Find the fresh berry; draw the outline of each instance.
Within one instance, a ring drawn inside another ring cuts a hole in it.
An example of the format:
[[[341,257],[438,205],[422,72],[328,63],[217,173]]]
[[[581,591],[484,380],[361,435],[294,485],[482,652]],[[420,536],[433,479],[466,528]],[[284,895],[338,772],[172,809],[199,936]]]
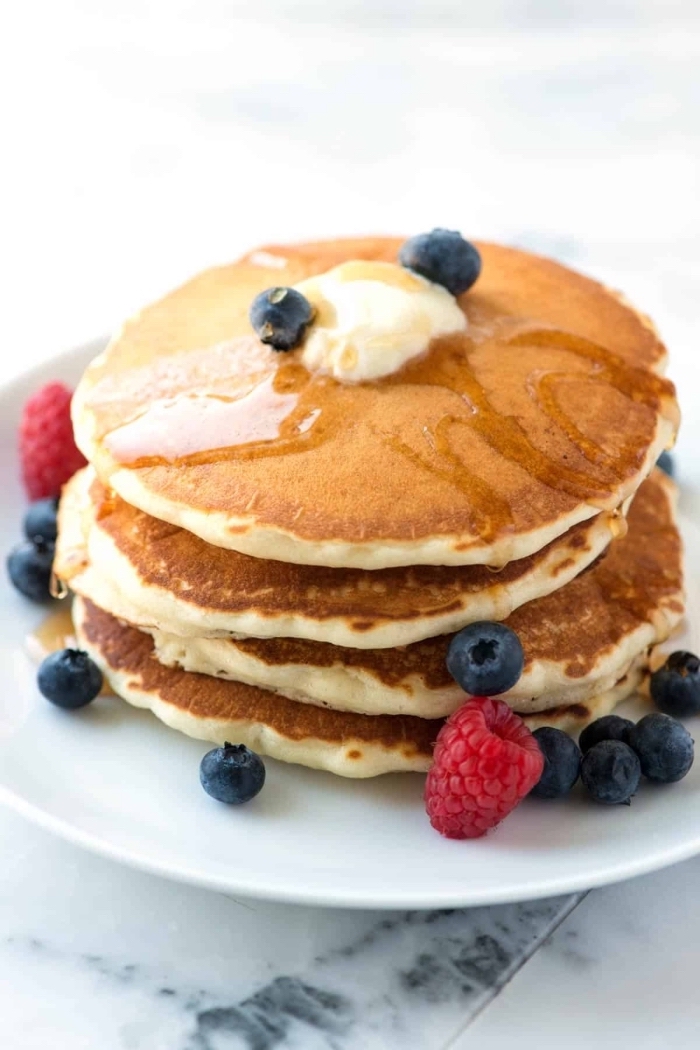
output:
[[[456,297],[466,291],[475,283],[481,271],[481,257],[474,245],[464,239],[458,231],[437,228],[428,233],[418,235],[405,242],[399,251],[399,261],[403,266],[444,287]]]
[[[265,782],[265,767],[261,757],[243,745],[234,745],[227,742],[223,747],[215,748],[204,755],[200,765],[200,781],[205,791],[211,796],[219,801],[232,804],[241,804],[249,801],[259,793]]]
[[[99,668],[85,651],[68,648],[49,654],[40,665],[37,675],[37,685],[43,696],[54,704],[65,709],[78,709],[90,703],[99,693],[103,684],[103,675]]]
[[[700,659],[694,654],[682,650],[671,653],[664,665],[651,675],[650,684],[651,697],[660,711],[677,718],[688,717],[700,713]]]
[[[687,774],[693,763],[694,755],[694,741],[684,726],[668,714],[654,713],[643,717],[630,732],[629,743],[639,758],[642,772],[647,779],[660,783],[669,783],[679,781]]]
[[[314,309],[304,295],[290,287],[273,287],[257,295],[250,308],[249,316],[251,324],[261,341],[279,351],[288,351],[298,346],[303,339],[306,329],[313,319]]]
[[[590,723],[581,733],[579,739],[580,750],[584,754],[597,744],[604,740],[615,740],[628,743],[628,735],[635,722],[614,714],[603,716]]]
[[[579,777],[581,758],[581,752],[578,746],[568,734],[553,727],[542,727],[535,730],[533,734],[544,756],[544,767],[541,777],[530,793],[532,796],[549,799],[561,797],[569,793]]]
[[[669,452],[665,451],[660,454],[660,455],[657,461],[656,466],[669,476],[673,478],[675,475],[675,463],[674,458]]]
[[[428,774],[425,789],[426,809],[432,826],[444,836],[458,839],[480,837],[503,820],[531,790],[542,774],[544,759],[536,740],[521,718],[514,713],[505,702],[478,696],[469,701],[447,719],[438,735],[434,751],[434,763]]]
[[[87,461],[75,445],[70,414],[71,391],[62,383],[50,382],[34,393],[25,403],[19,429],[19,444],[22,476],[29,499],[36,500],[46,497],[58,496],[63,485]]]
[[[31,504],[24,517],[23,528],[25,535],[29,540],[41,539],[48,544],[54,544],[57,537],[57,519],[58,497],[46,497]]]
[[[490,696],[503,693],[514,686],[522,674],[524,665],[524,654],[519,638],[511,629],[500,623],[481,621],[465,627],[452,638],[448,650],[446,661],[448,671],[465,692],[475,696]]]
[[[9,554],[6,561],[9,578],[16,589],[26,597],[36,602],[44,602],[50,599],[50,585],[55,546],[37,538],[36,542],[25,541],[16,546]]]
[[[641,773],[639,758],[628,744],[618,740],[604,740],[591,747],[583,757],[581,764],[581,779],[584,786],[593,799],[604,804],[627,804],[638,789]]]

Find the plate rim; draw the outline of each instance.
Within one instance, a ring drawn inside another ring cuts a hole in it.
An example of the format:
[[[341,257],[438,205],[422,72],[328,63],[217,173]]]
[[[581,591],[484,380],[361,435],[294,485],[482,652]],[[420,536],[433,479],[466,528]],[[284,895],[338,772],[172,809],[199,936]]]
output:
[[[0,785],[0,803],[37,826],[87,851],[137,870],[176,882],[230,895],[270,902],[308,906],[377,910],[436,909],[455,907],[474,907],[523,902],[586,891],[645,875],[691,858],[700,852],[700,827],[695,838],[677,846],[646,854],[632,863],[619,861],[600,868],[596,875],[530,880],[520,891],[513,885],[493,891],[493,887],[462,893],[452,891],[423,893],[410,892],[371,896],[349,892],[322,892],[317,889],[306,891],[300,884],[284,889],[275,884],[253,886],[191,868],[158,862],[137,851],[115,846],[39,808],[5,786]]]

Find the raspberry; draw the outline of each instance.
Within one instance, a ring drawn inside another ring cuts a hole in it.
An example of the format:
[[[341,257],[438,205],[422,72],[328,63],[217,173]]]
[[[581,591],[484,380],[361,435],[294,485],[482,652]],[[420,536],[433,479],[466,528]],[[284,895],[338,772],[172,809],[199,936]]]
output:
[[[25,403],[19,429],[19,445],[22,477],[27,494],[30,500],[58,496],[63,485],[80,468],[85,465],[86,460],[75,444],[70,414],[71,391],[61,382],[50,382],[34,393]]]
[[[503,820],[530,791],[539,780],[543,770],[544,758],[536,740],[521,718],[503,701],[476,696],[450,716],[439,732],[434,751],[434,763],[427,776],[425,795],[426,809],[432,826],[447,838],[479,838]]]

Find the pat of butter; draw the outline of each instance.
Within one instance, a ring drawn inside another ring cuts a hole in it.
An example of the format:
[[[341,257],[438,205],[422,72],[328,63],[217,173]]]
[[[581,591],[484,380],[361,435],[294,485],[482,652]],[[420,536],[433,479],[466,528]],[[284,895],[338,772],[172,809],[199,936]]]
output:
[[[398,265],[382,262],[349,261],[325,273],[303,281],[294,286],[314,305],[316,314],[302,347],[301,361],[308,370],[330,374],[340,381],[358,382],[373,380],[397,371],[410,359],[423,353],[433,338],[467,329],[467,319],[454,297],[445,289]]]

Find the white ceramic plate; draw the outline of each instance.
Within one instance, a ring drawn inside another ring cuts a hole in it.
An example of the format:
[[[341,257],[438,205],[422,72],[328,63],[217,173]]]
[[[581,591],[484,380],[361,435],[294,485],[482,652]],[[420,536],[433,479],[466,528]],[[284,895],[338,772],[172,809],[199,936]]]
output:
[[[198,784],[198,765],[208,745],[172,732],[150,715],[113,698],[101,699],[81,712],[60,712],[41,698],[35,688],[35,668],[25,654],[24,637],[46,614],[15,594],[3,571],[0,583],[0,799],[32,820],[78,844],[119,861],[169,877],[231,893],[309,904],[392,908],[472,905],[527,899],[592,887],[656,869],[700,852],[700,759],[685,781],[667,788],[644,785],[630,807],[599,807],[578,794],[556,804],[528,800],[492,834],[475,842],[447,842],[430,828],[421,803],[423,777],[407,774],[355,782],[269,760],[267,784],[262,794],[248,806],[230,809],[209,799]],[[1,548],[4,553],[19,539],[25,502],[18,480],[15,433],[20,407],[31,389],[54,377],[74,383],[88,359],[102,348],[97,342],[46,364],[0,392],[0,434]],[[700,531],[685,522],[691,631],[673,644],[698,650],[700,617],[693,604],[700,590]],[[648,710],[641,701],[624,706],[633,715]]]

